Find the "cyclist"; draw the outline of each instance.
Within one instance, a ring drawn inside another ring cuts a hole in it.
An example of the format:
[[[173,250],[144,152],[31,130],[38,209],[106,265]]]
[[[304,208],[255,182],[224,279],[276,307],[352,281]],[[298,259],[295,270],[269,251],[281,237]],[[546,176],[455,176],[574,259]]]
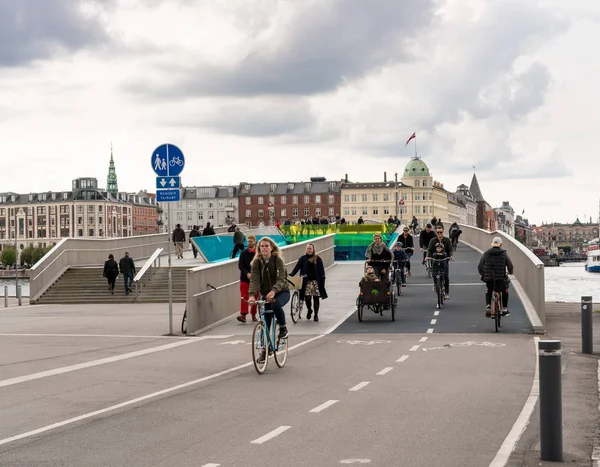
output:
[[[414,243],[413,236],[409,232],[409,228],[404,226],[403,230],[403,234],[398,237],[398,241],[402,243],[405,252],[408,257],[408,259],[406,263],[407,271],[409,278],[411,275],[411,266],[410,259],[414,252]]]
[[[413,233],[416,232],[417,229],[419,224],[418,225],[418,221],[415,215],[414,217],[414,214],[410,224],[409,225],[410,228],[412,229]]]
[[[401,242],[397,242],[394,247],[393,253],[394,257],[394,274],[400,274],[401,282],[401,287],[406,287],[406,280],[404,272],[404,262],[408,262],[409,259],[407,255],[403,250],[403,246]]]
[[[508,290],[510,280],[507,275],[506,270],[511,276],[513,273],[513,264],[506,250],[502,249],[502,240],[499,236],[493,238],[491,246],[482,256],[479,263],[478,268],[481,278],[486,284],[486,306],[485,317],[491,317],[491,301],[494,290],[494,277],[498,281],[503,281],[502,306],[502,315],[509,315],[510,313],[507,308],[509,295]]]
[[[432,257],[435,251],[436,247],[438,243],[444,244],[446,257],[450,258],[452,261],[454,260],[452,247],[450,239],[448,237],[444,237],[444,228],[443,224],[439,223],[436,227],[435,231],[436,233],[436,238],[432,239],[429,244],[427,252],[427,256],[428,258]],[[445,291],[445,295],[444,299],[449,301],[449,264],[447,260],[444,272]]]
[[[425,264],[425,259],[427,255],[427,249],[432,239],[436,238],[436,234],[432,229],[432,223],[427,223],[424,231],[421,232],[419,237],[420,251],[423,252],[423,259],[422,264]]]
[[[387,265],[382,261],[387,261],[391,262],[393,259],[393,255],[389,248],[383,243],[381,234],[375,234],[373,237],[373,241],[367,248],[365,255],[368,260],[368,264],[373,267],[378,277],[383,278],[387,275]]]
[[[432,275],[434,283],[434,290],[435,288],[436,280],[436,276],[439,271],[444,278],[446,277],[445,270],[446,272],[447,261],[433,261],[432,264]],[[448,258],[445,251],[445,247],[443,243],[437,242],[435,245],[435,249],[431,258],[437,260],[443,260]]]
[[[265,310],[272,310],[273,313],[265,313],[265,319],[268,329],[270,329],[274,313],[279,324],[279,339],[288,338],[288,331],[286,325],[285,313],[283,307],[291,299],[287,279],[287,273],[282,253],[276,243],[268,237],[263,237],[258,243],[258,251],[251,263],[251,272],[248,305],[254,305],[256,292],[259,292],[266,300]],[[264,350],[259,358],[259,363],[265,359],[266,353]]]
[[[453,245],[457,245],[459,237],[462,232],[459,227],[457,223],[458,222],[453,222],[449,230],[449,236],[451,240]]]

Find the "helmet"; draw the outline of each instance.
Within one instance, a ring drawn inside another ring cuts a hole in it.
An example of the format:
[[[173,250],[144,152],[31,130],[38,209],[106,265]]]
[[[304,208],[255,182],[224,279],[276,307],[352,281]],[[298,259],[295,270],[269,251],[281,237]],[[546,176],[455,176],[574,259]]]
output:
[[[435,246],[436,250],[438,248],[442,248],[443,250],[444,246],[443,243],[437,243]]]
[[[427,223],[426,226],[426,228],[432,228],[432,224],[431,223]]]
[[[394,245],[397,246],[398,246],[402,248],[403,247],[403,243],[402,242],[398,242]]]

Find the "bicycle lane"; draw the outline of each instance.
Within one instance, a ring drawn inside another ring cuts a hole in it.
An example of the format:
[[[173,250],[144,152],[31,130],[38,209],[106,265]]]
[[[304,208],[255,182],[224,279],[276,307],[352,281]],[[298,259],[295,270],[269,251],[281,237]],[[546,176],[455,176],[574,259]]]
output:
[[[290,352],[288,366],[280,371],[271,359],[266,375],[258,376],[250,366],[209,381],[200,383],[93,418],[87,422],[81,422],[7,445],[7,452],[1,453],[4,447],[0,447],[0,463],[7,466],[20,459],[19,465],[26,465],[40,459],[65,465],[76,463],[84,465],[161,465],[160,460],[176,455],[180,465],[203,465],[214,457],[226,458],[239,448],[235,455],[243,457],[249,443],[260,435],[273,430],[299,411],[303,412],[313,408],[320,392],[326,393],[340,385],[344,386],[357,379],[361,368],[367,367],[406,346],[408,338],[395,336],[380,343],[367,345],[348,339],[333,338],[329,336],[317,339],[304,346]],[[340,360],[339,365],[330,355],[330,347],[335,348]],[[336,340],[348,340],[353,343],[337,343]],[[106,452],[101,447],[106,445],[112,448]],[[164,465],[172,465],[166,459]]]

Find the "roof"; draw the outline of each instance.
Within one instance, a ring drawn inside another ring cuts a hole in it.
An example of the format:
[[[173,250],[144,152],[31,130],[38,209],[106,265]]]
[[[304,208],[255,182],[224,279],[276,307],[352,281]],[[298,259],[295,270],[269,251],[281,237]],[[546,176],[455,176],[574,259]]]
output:
[[[318,194],[323,194],[339,192],[340,190],[341,181],[333,181],[285,182],[263,183],[254,183],[242,182],[239,186],[239,196],[251,196],[287,195]],[[332,189],[329,188],[332,184]]]
[[[476,174],[473,174],[473,176],[470,187],[470,191],[473,198],[476,202],[486,201],[485,200],[480,189],[477,178],[476,179]]]
[[[418,157],[413,157],[410,162],[406,166],[404,172],[404,177],[421,177],[425,176],[429,177],[430,173],[428,167],[422,159]]]
[[[341,186],[342,189],[350,189],[371,188],[392,188],[396,186],[395,182],[364,182],[362,183],[342,183]],[[407,186],[398,181],[398,188],[405,187]]]

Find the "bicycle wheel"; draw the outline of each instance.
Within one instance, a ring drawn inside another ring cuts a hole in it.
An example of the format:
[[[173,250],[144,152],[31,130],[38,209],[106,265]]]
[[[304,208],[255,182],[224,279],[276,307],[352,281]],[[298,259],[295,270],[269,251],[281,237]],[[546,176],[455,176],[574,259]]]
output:
[[[500,300],[499,295],[495,295],[493,302],[494,304],[492,309],[493,311],[495,307],[495,328],[496,332],[499,332],[499,328],[501,327],[501,311]]]
[[[290,312],[291,314],[291,318],[294,324],[295,324],[301,319],[300,315],[300,311],[299,294],[297,290],[293,293],[291,301],[291,308]]]
[[[396,270],[395,273],[395,282],[397,286],[397,293],[398,295],[402,295],[401,286],[401,275],[399,270]]]
[[[358,318],[359,322],[362,322],[363,314],[363,304],[361,303],[359,303],[358,308]]]
[[[390,299],[391,317],[392,321],[395,321],[395,311],[396,305],[395,300],[393,296],[393,294],[390,295]]]
[[[288,353],[288,338],[282,339],[277,338],[276,345],[276,351],[274,351],[274,357],[276,364],[279,368],[283,368],[286,364]],[[277,326],[277,332],[279,327],[279,323]]]
[[[186,306],[182,320],[181,326],[181,330],[184,335],[187,335],[187,308]]]
[[[252,346],[252,354],[254,366],[258,374],[262,375],[265,371],[267,367],[269,355],[267,351],[268,347],[268,339],[264,323],[260,320],[256,325],[253,331]],[[263,350],[265,353],[265,357],[264,362],[260,363],[258,361]]]
[[[437,304],[438,308],[441,309],[443,305],[443,293],[442,288],[441,279],[438,275],[436,278],[436,284]]]

